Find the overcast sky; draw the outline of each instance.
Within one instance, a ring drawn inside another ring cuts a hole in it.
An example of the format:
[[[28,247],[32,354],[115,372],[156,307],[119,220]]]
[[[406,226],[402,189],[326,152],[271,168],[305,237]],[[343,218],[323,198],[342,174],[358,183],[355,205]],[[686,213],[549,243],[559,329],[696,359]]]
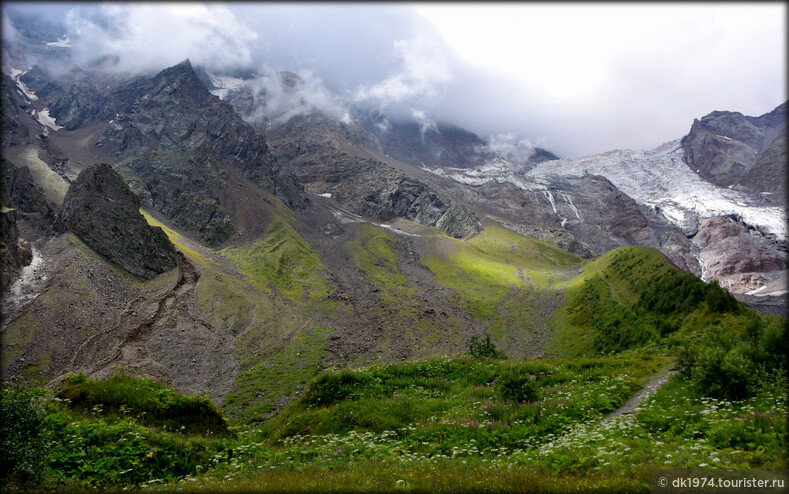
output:
[[[103,55],[119,55],[122,69],[155,71],[187,58],[217,70],[247,67],[300,71],[352,103],[378,107],[389,113],[455,123],[486,138],[493,135],[538,144],[563,157],[627,148],[648,149],[686,134],[694,120],[714,110],[728,110],[756,116],[768,112],[786,100],[786,3],[627,4],[549,3],[279,4],[238,3],[206,4],[41,4],[29,6],[4,3],[4,8],[30,9],[64,22],[77,61]],[[4,15],[4,43],[14,38]]]

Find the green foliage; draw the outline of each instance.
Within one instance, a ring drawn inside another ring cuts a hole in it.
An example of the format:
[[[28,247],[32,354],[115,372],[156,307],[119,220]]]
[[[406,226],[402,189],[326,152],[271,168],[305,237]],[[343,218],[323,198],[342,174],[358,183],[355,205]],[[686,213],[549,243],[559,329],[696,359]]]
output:
[[[271,222],[263,238],[234,248],[225,249],[219,252],[233,261],[241,271],[259,282],[266,288],[276,287],[280,292],[293,301],[301,301],[306,298],[313,302],[325,298],[332,290],[328,283],[321,275],[323,267],[320,257],[312,248],[282,216],[276,216]]]
[[[49,428],[46,422],[46,413],[41,403],[42,393],[29,390],[16,383],[4,383],[0,403],[0,478],[17,477],[23,482],[41,482],[46,466]]]
[[[570,328],[584,328],[591,343],[589,350],[597,354],[611,354],[656,343],[661,344],[667,338],[676,334],[684,335],[712,323],[721,322],[726,314],[742,318],[745,311],[732,295],[714,282],[707,284],[692,275],[680,271],[656,250],[642,247],[627,247],[613,250],[591,262],[577,283],[569,289],[564,308]],[[557,339],[567,338],[564,334],[574,330],[561,327]],[[703,319],[703,324],[687,324]]]
[[[787,341],[787,327],[784,320],[751,313],[746,321],[745,326],[738,329],[727,329],[720,327],[711,328],[698,340],[690,342],[683,350],[680,357],[680,364],[683,374],[687,377],[698,392],[712,397],[738,400],[753,396],[762,379],[774,372],[782,372],[786,369]]]
[[[150,428],[142,427],[132,419],[110,421],[94,416],[77,417],[70,413],[57,411],[48,417],[48,422],[54,432],[53,439],[57,447],[53,448],[49,458],[50,484],[82,486],[138,485],[158,479],[162,482],[193,474],[208,467],[213,456],[226,448],[222,440],[190,436],[181,429],[170,431],[166,428],[160,431]]]
[[[346,399],[350,399],[355,395],[356,389],[363,386],[370,380],[370,376],[362,373],[356,373],[349,371],[342,371],[335,374],[323,374],[313,381],[305,394],[304,402],[311,405],[325,406],[333,404]]]
[[[248,360],[256,360],[254,364],[243,370],[237,378],[234,388],[225,399],[225,411],[233,418],[240,419],[249,424],[264,421],[274,409],[274,404],[302,389],[321,370],[330,331],[321,327],[306,329],[297,333],[286,346],[267,358],[253,357]]]
[[[518,366],[512,366],[504,369],[498,379],[497,390],[502,399],[518,403],[533,402],[538,400],[539,396],[539,388],[536,381],[535,376],[530,373],[528,369]]]
[[[105,413],[137,415],[144,423],[178,430],[185,428],[190,432],[224,434],[229,434],[225,418],[208,397],[196,396],[184,396],[174,389],[148,379],[131,376],[121,372],[106,380],[100,381],[89,379],[82,374],[69,376],[57,394],[58,398],[67,400],[72,409],[86,411],[98,406]]]
[[[388,431],[408,429],[404,434],[420,444],[431,444],[430,448],[442,449],[471,439],[511,446],[526,438],[554,432],[582,417],[593,417],[619,406],[637,386],[638,376],[648,374],[660,361],[642,361],[617,358],[588,360],[577,366],[571,362],[549,361],[510,361],[499,359],[448,358],[444,357],[325,373],[311,383],[304,395],[262,427],[264,436],[275,440],[304,434],[344,434],[350,431],[366,431],[382,434]],[[409,429],[415,424],[418,430]]]
[[[486,334],[485,339],[481,341],[477,335],[472,335],[468,342],[468,353],[475,358],[504,358],[503,354],[497,350],[495,345],[491,340],[489,334]]]

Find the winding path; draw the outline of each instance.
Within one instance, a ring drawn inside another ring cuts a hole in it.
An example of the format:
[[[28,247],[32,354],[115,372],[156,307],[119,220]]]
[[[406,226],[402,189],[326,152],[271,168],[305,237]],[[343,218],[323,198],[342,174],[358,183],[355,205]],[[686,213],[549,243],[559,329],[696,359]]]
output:
[[[617,417],[634,413],[637,407],[646,399],[666,384],[671,377],[676,374],[675,370],[668,373],[654,377],[647,382],[641,390],[640,390],[623,405],[618,409],[603,419],[602,423],[609,421]]]

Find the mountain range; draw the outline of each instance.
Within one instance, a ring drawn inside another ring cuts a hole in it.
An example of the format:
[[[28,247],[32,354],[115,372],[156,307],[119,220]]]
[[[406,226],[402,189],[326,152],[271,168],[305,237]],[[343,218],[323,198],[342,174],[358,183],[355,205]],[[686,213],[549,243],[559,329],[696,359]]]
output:
[[[3,58],[3,374],[25,375],[54,384],[74,370],[104,378],[120,365],[183,388],[206,392],[235,416],[260,419],[283,407],[320,371],[335,367],[462,353],[471,337],[489,335],[499,350],[509,357],[573,357],[610,351],[602,309],[607,303],[628,315],[615,324],[635,324],[637,279],[620,284],[611,263],[625,258],[655,273],[680,270],[718,284],[757,310],[786,315],[786,102],[761,117],[719,110],[688,123],[688,134],[651,150],[617,150],[590,156],[561,158],[542,148],[504,149],[450,123],[428,124],[421,118],[401,119],[352,105],[342,112],[311,106],[303,94],[305,80],[288,71],[262,77],[252,74],[216,74],[185,61],[150,75],[119,74],[96,67],[60,73],[44,62],[30,67],[16,66],[13,54]],[[592,289],[603,302],[581,315],[579,301]],[[642,329],[647,340],[664,334],[661,325],[649,318]],[[624,338],[622,349],[646,342]]]

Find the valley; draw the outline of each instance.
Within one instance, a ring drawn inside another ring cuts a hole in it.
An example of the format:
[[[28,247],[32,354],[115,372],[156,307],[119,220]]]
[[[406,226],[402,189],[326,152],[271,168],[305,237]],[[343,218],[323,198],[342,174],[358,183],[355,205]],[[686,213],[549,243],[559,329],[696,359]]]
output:
[[[524,491],[649,490],[652,470],[664,468],[775,469],[786,468],[786,223],[784,189],[786,103],[757,118],[720,110],[689,124],[690,134],[651,150],[621,150],[563,159],[537,146],[520,156],[500,154],[480,136],[446,122],[429,127],[350,104],[346,113],[302,107],[308,81],[292,72],[265,75],[214,72],[189,60],[139,75],[95,68],[54,70],[70,56],[67,36],[25,67],[26,45],[4,46],[3,87],[2,234],[2,480],[16,490],[151,489],[201,491]],[[302,106],[275,107],[275,96]]]

